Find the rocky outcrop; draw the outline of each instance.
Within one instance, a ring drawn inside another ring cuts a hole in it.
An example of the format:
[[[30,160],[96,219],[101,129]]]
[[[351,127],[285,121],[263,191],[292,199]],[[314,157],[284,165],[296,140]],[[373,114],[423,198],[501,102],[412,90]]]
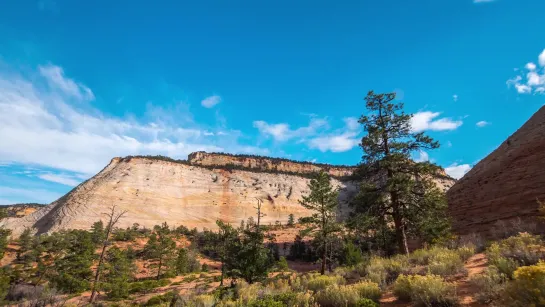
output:
[[[345,218],[349,212],[348,203],[358,191],[359,183],[349,178],[354,168],[333,166],[251,156],[235,156],[223,154],[208,154],[200,152],[191,154],[188,161],[171,159],[166,157],[137,157],[115,158],[101,172],[75,188],[63,197],[40,210],[22,218],[10,218],[3,220],[0,224],[13,229],[15,236],[26,227],[31,227],[41,233],[70,228],[88,229],[95,221],[103,219],[111,206],[115,205],[117,209],[127,211],[126,216],[119,222],[119,227],[127,227],[137,223],[148,228],[166,221],[170,226],[180,226],[215,229],[217,219],[236,224],[255,216],[257,198],[263,201],[262,213],[266,215],[261,219],[264,224],[286,223],[290,214],[294,214],[295,218],[307,216],[311,213],[299,204],[302,195],[308,193],[309,174],[322,168],[332,174],[332,183],[340,189],[339,198],[339,218]],[[453,184],[452,179],[440,175],[436,180],[437,185],[445,190]]]
[[[216,153],[196,152],[189,155],[188,162],[193,165],[227,167],[231,166],[244,168],[267,172],[289,173],[302,175],[307,174],[312,174],[321,170],[325,171],[330,175],[336,177],[343,177],[350,176],[354,171],[356,167],[342,166],[334,166],[326,164],[322,164],[306,162],[294,161],[285,159],[243,155],[232,155],[221,153]]]
[[[8,205],[4,206],[0,207],[0,208],[5,209],[6,209],[8,218],[9,217],[23,217],[28,215],[46,206],[45,204],[31,203],[22,203],[18,204]]]
[[[528,227],[536,224],[536,217],[538,213],[538,199],[545,200],[545,107],[542,107],[518,130],[505,141],[492,153],[482,160],[450,189],[447,194],[450,214],[452,218],[452,225],[455,231],[462,235],[477,233],[488,238],[505,231],[497,228],[510,227],[515,223]]]

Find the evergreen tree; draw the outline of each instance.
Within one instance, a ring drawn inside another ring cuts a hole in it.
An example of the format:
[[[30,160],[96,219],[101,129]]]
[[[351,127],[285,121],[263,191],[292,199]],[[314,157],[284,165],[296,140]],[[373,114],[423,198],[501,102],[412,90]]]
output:
[[[327,247],[331,245],[334,236],[340,229],[339,225],[336,221],[336,211],[338,203],[338,191],[332,187],[329,175],[322,170],[309,182],[310,194],[301,198],[300,204],[307,209],[313,211],[312,216],[301,219],[302,223],[308,225],[305,234],[312,236],[317,245],[317,250],[321,256],[321,275],[325,274],[325,271],[328,253]]]
[[[200,264],[194,252],[190,250],[184,248],[180,248],[177,255],[174,266],[175,267],[176,275],[180,275],[188,273],[197,272],[200,270]]]
[[[104,242],[106,234],[106,232],[104,228],[104,224],[101,220],[94,223],[93,224],[91,228],[92,239],[95,244],[100,244]]]
[[[220,286],[223,286],[224,277],[225,277],[227,270],[228,257],[235,257],[235,255],[229,255],[229,252],[232,251],[229,247],[235,244],[236,241],[238,241],[238,231],[229,224],[227,224],[217,219],[216,223],[219,228],[216,238],[215,243],[215,247],[218,256],[220,260],[221,264]],[[244,223],[241,223],[239,230],[243,232],[244,227]]]
[[[91,266],[93,262],[95,247],[89,232],[82,230],[69,230],[71,231],[62,232],[63,240],[61,248],[64,252],[63,256],[55,260],[54,265],[54,270],[50,280],[57,289],[67,293],[80,293],[89,289],[92,273]]]
[[[363,255],[360,249],[359,249],[350,239],[346,245],[345,244],[344,255],[344,264],[348,266],[352,266],[356,265],[364,261]]]
[[[291,227],[294,226],[295,222],[294,221],[294,216],[293,214],[289,214],[288,219],[288,221],[287,225]]]
[[[407,236],[409,232],[418,233],[423,230],[424,226],[429,226],[430,219],[425,222],[424,215],[431,215],[438,214],[441,219],[444,215],[440,214],[442,209],[437,199],[443,197],[441,192],[436,189],[430,179],[438,173],[438,167],[426,161],[422,162],[414,162],[411,158],[412,154],[425,150],[438,148],[439,144],[422,132],[414,132],[411,127],[411,121],[412,115],[404,113],[402,103],[394,103],[395,93],[381,94],[374,94],[371,90],[366,98],[367,115],[363,115],[359,120],[367,134],[363,137],[360,145],[364,153],[358,175],[362,176],[363,182],[360,192],[354,203],[356,211],[360,218],[365,218],[369,221],[373,220],[375,227],[384,228],[392,224],[399,252],[408,253]]]
[[[144,249],[147,256],[147,258],[156,260],[158,267],[157,272],[156,279],[159,280],[161,276],[167,272],[171,269],[171,265],[175,256],[176,246],[175,241],[171,238],[170,234],[170,230],[166,222],[159,226],[155,226],[154,230],[150,236],[148,241]]]
[[[105,259],[104,272],[105,291],[109,299],[123,299],[129,297],[130,283],[134,278],[134,274],[136,267],[133,261],[128,256],[126,251],[121,250],[116,247],[108,249]]]

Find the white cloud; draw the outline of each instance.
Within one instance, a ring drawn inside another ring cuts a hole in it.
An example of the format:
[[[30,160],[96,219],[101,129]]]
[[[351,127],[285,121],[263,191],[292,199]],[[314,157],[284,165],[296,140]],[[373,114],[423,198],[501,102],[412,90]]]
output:
[[[77,83],[71,79],[65,77],[63,69],[61,67],[49,64],[48,65],[40,66],[38,68],[40,73],[47,81],[51,89],[57,91],[57,90],[69,96],[72,96],[81,100],[93,100],[94,96],[93,92],[87,87],[81,84]]]
[[[201,137],[205,132],[210,130],[193,123],[181,126],[176,122],[167,118],[169,112],[153,112],[153,121],[144,122],[133,119],[109,117],[86,105],[82,106],[79,101],[92,98],[92,91],[85,86],[64,76],[63,71],[60,67],[50,65],[38,67],[38,72],[24,77],[13,70],[0,70],[0,149],[0,161],[41,166],[88,176],[100,170],[115,156],[157,154],[185,159],[190,152],[202,150],[209,151],[223,151],[244,153],[265,154],[266,150],[250,146],[241,146],[238,142],[239,133],[226,133],[220,137]],[[68,185],[76,182],[63,180]]]
[[[328,121],[324,119],[316,118],[311,118],[309,125],[295,129],[291,129],[289,124],[286,123],[270,124],[264,121],[254,121],[253,126],[258,129],[260,133],[267,136],[271,136],[276,141],[286,141],[295,138],[305,138],[316,134],[320,130],[328,126]]]
[[[538,69],[536,64],[532,62],[527,63],[522,71],[520,75],[508,80],[506,83],[509,87],[513,86],[519,94],[545,94],[545,48],[538,57],[538,62],[542,69]]]
[[[451,177],[457,179],[459,179],[463,177],[471,168],[472,167],[468,164],[463,164],[459,165],[455,163],[445,168],[445,172]]]
[[[345,123],[345,124],[349,130],[358,130],[360,127],[360,125],[357,118],[352,117],[348,117],[343,119]]]
[[[61,174],[45,173],[47,174],[42,174],[38,175],[38,177],[44,180],[53,182],[58,183],[69,186],[75,186],[79,185],[82,181],[77,179],[72,176]]]
[[[541,67],[545,67],[545,48],[538,57],[538,62]]]
[[[456,102],[457,102],[459,97],[457,97],[459,96],[455,94],[454,96],[453,94],[453,101]]]
[[[443,118],[435,119],[442,113],[436,112],[425,111],[421,112],[415,113],[411,119],[411,128],[412,132],[421,132],[427,130],[437,131],[454,130],[461,126],[463,122],[459,120],[453,120],[449,118]]]
[[[488,3],[496,1],[494,0],[475,0],[472,2],[477,3]]]
[[[215,95],[207,97],[201,101],[201,105],[206,108],[211,108],[220,103],[221,101],[221,97],[217,95]]]
[[[6,187],[0,186],[0,205],[5,205],[18,203],[25,202],[48,203],[61,197],[61,194],[44,189],[38,189],[18,188]]]
[[[536,69],[536,65],[534,63],[530,62],[526,64],[525,68],[530,71],[532,71]]]
[[[330,151],[333,152],[344,152],[349,150],[358,145],[359,141],[357,137],[357,133],[353,132],[346,132],[339,135],[332,135],[319,137],[311,139],[308,144],[310,148],[319,150],[322,152]]]
[[[480,121],[476,123],[476,126],[479,127],[484,127],[490,124],[489,122],[485,121]]]
[[[421,150],[420,152],[419,150],[418,157],[417,155],[414,159],[414,161],[419,162],[425,162],[430,160],[429,158],[429,154],[426,152]]]
[[[447,141],[447,145],[445,145],[449,148],[452,147],[452,142],[451,141]]]

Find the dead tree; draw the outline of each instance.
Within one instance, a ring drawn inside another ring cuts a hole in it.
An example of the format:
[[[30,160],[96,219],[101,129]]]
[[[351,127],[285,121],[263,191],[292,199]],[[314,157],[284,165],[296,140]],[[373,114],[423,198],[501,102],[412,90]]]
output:
[[[100,276],[102,269],[107,247],[109,244],[109,238],[112,231],[114,227],[117,223],[128,211],[116,212],[116,207],[115,205],[111,207],[111,211],[105,215],[108,215],[109,220],[106,231],[105,237],[103,241],[102,248],[94,279],[92,287],[92,292],[90,298],[90,303],[92,304],[96,297],[97,291],[97,287],[100,280]]]

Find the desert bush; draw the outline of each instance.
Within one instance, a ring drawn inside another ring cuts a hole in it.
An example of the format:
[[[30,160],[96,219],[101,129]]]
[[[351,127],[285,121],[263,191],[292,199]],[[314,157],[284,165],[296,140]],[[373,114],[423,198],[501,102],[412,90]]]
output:
[[[178,294],[172,291],[164,294],[151,297],[144,305],[145,306],[159,306],[168,303],[170,303]]]
[[[237,283],[235,290],[237,299],[238,302],[246,304],[250,302],[257,300],[262,289],[260,284],[259,283],[249,284],[244,281],[240,281],[242,282]]]
[[[375,257],[370,260],[369,264],[366,268],[366,274],[367,278],[383,287],[387,285],[396,280],[396,279],[402,272],[410,267],[409,262],[407,257],[401,256],[390,258],[383,258]]]
[[[378,307],[379,305],[375,302],[372,300],[365,298],[361,298],[363,299],[358,300],[355,306],[358,307]]]
[[[505,289],[505,283],[507,280],[507,276],[499,271],[497,267],[493,266],[489,266],[482,274],[474,275],[470,280],[471,285],[477,289],[475,296],[476,300],[480,303],[487,304],[500,298]]]
[[[472,245],[468,245],[460,247],[456,250],[457,253],[464,262],[466,261],[472,256],[476,253],[476,247]]]
[[[381,293],[378,284],[371,282],[366,281],[351,285],[342,285],[334,284],[315,294],[315,298],[319,305],[324,307],[359,306],[358,304],[367,304],[361,306],[376,306],[374,305],[370,305],[364,300],[378,301],[380,299]]]
[[[358,283],[350,285],[350,287],[354,288],[358,293],[360,297],[360,298],[364,298],[372,300],[378,302],[381,296],[381,291],[378,284],[373,282],[367,281],[363,281]]]
[[[456,250],[442,249],[437,251],[430,256],[428,267],[428,273],[435,275],[444,276],[442,277],[453,275],[460,273],[465,272],[464,262]]]
[[[520,233],[516,236],[513,236],[498,242],[494,242],[486,251],[487,256],[491,264],[496,265],[495,261],[499,258],[502,257],[511,259],[523,266],[533,265],[539,262],[540,260],[545,258],[545,245],[543,241],[539,236],[526,233]]]
[[[545,262],[539,262],[538,264],[530,266],[519,267],[514,274],[514,280],[508,284],[505,293],[506,297],[506,301],[509,306],[523,307],[524,306],[545,306]]]
[[[316,292],[324,289],[332,285],[341,285],[345,284],[345,280],[342,276],[334,275],[315,275],[308,279],[306,288],[311,291]]]
[[[336,307],[355,306],[358,301],[359,301],[360,297],[357,290],[353,287],[347,286],[332,285],[323,290],[316,293],[315,297],[320,306],[325,307]]]
[[[167,279],[162,279],[160,280],[149,280],[134,282],[130,283],[129,289],[129,293],[148,293],[155,289],[159,287],[162,287],[167,285],[171,282]]]
[[[435,275],[429,275],[425,276],[415,275],[410,276],[400,275],[394,284],[393,292],[401,300],[411,300],[415,305],[426,306],[453,306],[457,304],[456,290],[454,284],[445,281],[442,277]]]

